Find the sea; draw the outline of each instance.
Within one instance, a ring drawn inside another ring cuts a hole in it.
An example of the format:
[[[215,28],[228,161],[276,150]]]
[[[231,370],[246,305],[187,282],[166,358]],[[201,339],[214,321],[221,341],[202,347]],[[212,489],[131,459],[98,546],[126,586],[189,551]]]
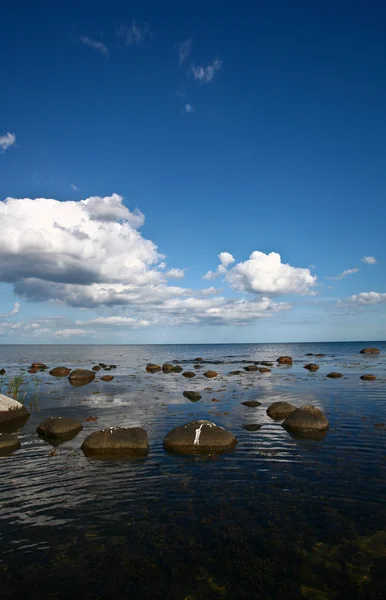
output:
[[[0,367],[7,371],[0,379],[0,393],[7,394],[10,381],[18,375],[18,398],[32,414],[19,433],[21,448],[0,459],[0,596],[2,600],[79,597],[85,600],[219,600],[238,599],[381,600],[386,594],[386,345],[385,341],[337,343],[170,345],[0,345]],[[172,428],[198,419],[207,419],[232,432],[239,441],[234,449],[220,454],[180,455],[164,451],[163,439]],[[85,457],[80,448],[85,437],[94,431],[112,426],[142,426],[148,433],[150,448],[148,457],[105,460]],[[297,406],[314,405],[323,411],[331,424],[326,436],[317,440],[294,436],[266,414],[267,407],[275,401],[287,401]],[[48,416],[68,416],[82,421],[83,429],[74,439],[55,446],[37,436],[36,427]],[[55,366],[90,369],[100,363],[116,365],[111,382],[101,382],[101,370],[92,383],[72,388],[67,378],[54,378],[47,372]],[[175,373],[147,373],[146,364],[173,362],[197,374],[192,380]],[[256,361],[273,362],[271,373],[247,372],[243,367]],[[27,373],[32,362],[44,362],[49,369],[35,374]],[[182,395],[185,390],[199,391],[202,399],[194,404]],[[279,366],[276,361],[280,355],[293,356],[293,366]],[[380,349],[379,355],[363,355],[358,351],[372,345]],[[210,381],[203,376],[205,369],[215,370],[219,375]],[[320,369],[312,373],[303,368],[308,362],[316,362]],[[241,402],[257,399],[262,405],[250,408]],[[325,377],[331,370],[342,373],[340,380]],[[374,382],[359,379],[363,373],[376,375]],[[196,357],[204,358],[196,370]],[[228,374],[239,369],[240,375]]]

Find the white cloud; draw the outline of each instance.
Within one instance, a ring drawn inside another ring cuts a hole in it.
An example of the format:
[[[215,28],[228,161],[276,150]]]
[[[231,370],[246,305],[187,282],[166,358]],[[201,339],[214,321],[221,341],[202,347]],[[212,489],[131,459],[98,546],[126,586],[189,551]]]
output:
[[[201,290],[201,295],[206,296],[222,293],[222,290],[213,286],[210,287],[206,288],[205,288]]]
[[[150,321],[145,319],[137,319],[130,317],[108,316],[110,317],[99,317],[85,321],[79,320],[75,321],[75,325],[86,326],[90,325],[95,326],[120,327],[123,326],[130,326],[134,328],[142,327],[146,327],[150,325]]]
[[[20,304],[17,302],[16,302],[13,307],[11,311],[7,313],[0,313],[0,318],[6,318],[11,317],[19,313],[20,309]]]
[[[142,27],[137,24],[135,20],[133,20],[130,26],[123,25],[118,29],[117,33],[118,37],[122,37],[126,45],[142,44],[146,38],[151,38],[153,34],[152,33],[148,23],[144,23]]]
[[[185,274],[185,270],[180,268],[173,268],[166,272],[166,277],[168,278],[181,279],[183,278]]]
[[[184,105],[184,108],[182,112],[186,114],[192,114],[196,113],[196,111],[195,107],[191,104],[188,103]]]
[[[348,269],[343,271],[342,273],[335,277],[326,277],[326,279],[333,280],[340,280],[344,278],[349,275],[359,272],[361,270],[358,268],[354,268],[352,269]]]
[[[54,332],[54,335],[58,337],[69,337],[81,335],[90,334],[90,330],[80,329],[73,329],[69,328],[71,329],[58,330]]]
[[[192,47],[192,40],[190,39],[186,39],[179,44],[178,49],[179,65],[182,65],[190,55]]]
[[[380,293],[372,291],[370,292],[364,292],[354,295],[350,297],[345,301],[340,302],[352,304],[359,306],[370,305],[377,304],[382,302],[386,302],[386,293]]]
[[[209,270],[203,277],[203,279],[212,280],[220,276],[225,274],[229,265],[236,261],[230,253],[226,252],[222,252],[218,255],[219,261],[220,259],[220,264],[215,272]]]
[[[16,138],[15,134],[9,132],[4,135],[0,136],[0,152],[5,152],[9,147],[13,146],[16,142]]]
[[[375,257],[370,256],[366,256],[362,258],[361,261],[367,264],[377,264],[377,261]]]
[[[79,189],[75,184],[71,183],[70,186],[71,187],[73,191],[79,191]]]
[[[217,71],[221,68],[222,64],[221,60],[215,59],[212,64],[205,67],[192,65],[191,69],[194,79],[202,83],[209,83],[213,78]]]
[[[81,36],[80,41],[85,45],[93,49],[98,52],[100,52],[107,60],[109,57],[109,51],[106,45],[101,42],[95,41],[90,38],[86,36]]]
[[[261,294],[284,294],[289,293],[306,294],[311,292],[310,288],[316,284],[317,277],[312,275],[308,268],[297,268],[281,262],[280,254],[273,252],[266,254],[259,251],[255,251],[250,255],[249,260],[236,264],[226,275],[226,280],[235,290]]]

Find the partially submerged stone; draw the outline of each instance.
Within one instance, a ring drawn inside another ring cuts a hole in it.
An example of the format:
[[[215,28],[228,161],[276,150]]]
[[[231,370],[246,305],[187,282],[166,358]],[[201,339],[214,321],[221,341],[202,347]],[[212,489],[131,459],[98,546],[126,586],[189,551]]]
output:
[[[1,368],[0,371],[0,375],[2,375],[6,374],[6,370],[3,368]]]
[[[243,402],[242,403],[242,404],[248,407],[257,407],[261,405],[261,402],[260,402],[256,400],[248,400]]]
[[[113,376],[109,375],[105,375],[101,377],[100,380],[105,382],[109,382],[113,380],[114,378]]]
[[[97,372],[101,370],[101,367],[98,365],[94,366],[92,368],[93,371]]]
[[[49,371],[49,373],[51,376],[60,377],[65,377],[69,375],[71,371],[71,370],[65,367],[56,367]]]
[[[47,369],[47,365],[43,364],[45,363],[33,362],[35,363],[32,363],[30,368],[35,368],[39,370],[42,370]]]
[[[378,348],[373,347],[369,347],[361,350],[360,351],[361,354],[379,354],[380,352]]]
[[[245,371],[250,372],[257,371],[258,369],[258,367],[257,366],[253,364],[254,365],[249,365],[245,367],[244,368]]]
[[[165,373],[172,373],[174,369],[174,365],[167,363],[165,363],[162,367],[162,371]]]
[[[37,427],[37,433],[43,437],[55,439],[68,439],[73,437],[79,433],[83,428],[81,423],[73,419],[65,417],[48,417]]]
[[[195,373],[191,371],[186,371],[181,374],[186,378],[192,378],[196,376],[196,373]]]
[[[18,434],[14,433],[0,433],[0,456],[6,456],[12,452],[20,448],[20,442],[18,436]]]
[[[259,370],[260,373],[270,373],[271,371],[271,369],[266,367],[260,367]]]
[[[195,402],[199,401],[201,399],[201,395],[197,392],[193,391],[184,391],[183,394],[183,396],[190,400],[190,401]]]
[[[148,437],[146,432],[143,428],[137,427],[130,428],[110,427],[90,434],[84,441],[81,447],[82,451],[88,456],[103,457],[130,456],[142,456],[147,454],[149,450]]]
[[[267,415],[273,419],[283,419],[287,418],[290,414],[296,410],[296,407],[292,404],[288,402],[282,401],[278,401],[273,403],[268,407],[266,411]]]
[[[151,363],[149,363],[146,367],[146,371],[151,373],[155,373],[161,371],[161,366]]]
[[[232,371],[228,374],[231,376],[236,376],[241,374],[243,372],[239,370],[234,370],[236,371]]]
[[[318,353],[314,355],[317,357],[323,357],[326,355],[323,353]]]
[[[0,394],[0,429],[2,426],[14,421],[18,424],[19,423],[24,424],[29,417],[29,413],[22,403],[15,400],[4,395]]]
[[[174,365],[173,372],[178,373],[180,373],[184,370],[183,369],[180,365],[176,365],[175,367]]]
[[[193,362],[199,362],[203,361],[203,358],[201,357],[196,357]]]
[[[312,372],[316,371],[320,368],[319,367],[317,364],[313,363],[310,363],[306,365],[305,364],[304,368]]]
[[[344,376],[341,373],[337,372],[331,372],[327,374],[327,377],[330,378],[340,378]]]
[[[263,426],[260,424],[244,424],[241,426],[244,430],[252,432],[257,431]]]
[[[372,381],[376,380],[376,376],[372,374],[365,374],[360,377],[363,380],[368,381]]]
[[[208,378],[214,378],[218,376],[218,373],[214,371],[210,370],[204,373],[204,376]]]
[[[38,370],[34,368],[30,368],[29,370],[28,368],[28,373],[32,374],[36,374],[38,371]]]
[[[177,427],[169,432],[164,440],[164,449],[187,454],[193,454],[201,452],[218,452],[229,449],[234,448],[238,442],[232,433],[215,424],[205,420],[197,420],[182,426]]]
[[[82,386],[87,384],[93,381],[95,377],[95,372],[93,371],[82,369],[76,369],[71,371],[68,377],[70,384],[74,386]]]
[[[304,406],[297,409],[290,414],[283,423],[284,428],[294,431],[326,431],[329,427],[329,423],[326,417],[321,410],[313,406]]]
[[[287,365],[292,365],[292,357],[288,356],[282,356],[277,359],[278,364]]]

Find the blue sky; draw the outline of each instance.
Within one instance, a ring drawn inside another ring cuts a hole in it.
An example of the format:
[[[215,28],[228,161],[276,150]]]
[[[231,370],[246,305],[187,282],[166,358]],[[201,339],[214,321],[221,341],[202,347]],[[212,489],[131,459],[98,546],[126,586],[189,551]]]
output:
[[[233,342],[386,339],[385,217],[386,168],[386,5],[382,2],[277,1],[246,3],[114,2],[85,3],[53,1],[7,3],[0,24],[1,71],[0,134],[0,343],[100,343]]]

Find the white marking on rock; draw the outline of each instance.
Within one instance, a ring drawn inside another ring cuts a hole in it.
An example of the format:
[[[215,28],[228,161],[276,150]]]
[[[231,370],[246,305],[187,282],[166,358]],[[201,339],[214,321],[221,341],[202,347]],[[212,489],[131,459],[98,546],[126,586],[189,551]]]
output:
[[[15,400],[4,395],[0,394],[0,411],[10,411],[17,410],[24,407],[23,406],[20,402],[19,402]]]
[[[199,445],[200,435],[201,437],[201,432],[203,427],[206,423],[205,422],[201,424],[199,428],[197,428],[195,434],[194,445]]]

